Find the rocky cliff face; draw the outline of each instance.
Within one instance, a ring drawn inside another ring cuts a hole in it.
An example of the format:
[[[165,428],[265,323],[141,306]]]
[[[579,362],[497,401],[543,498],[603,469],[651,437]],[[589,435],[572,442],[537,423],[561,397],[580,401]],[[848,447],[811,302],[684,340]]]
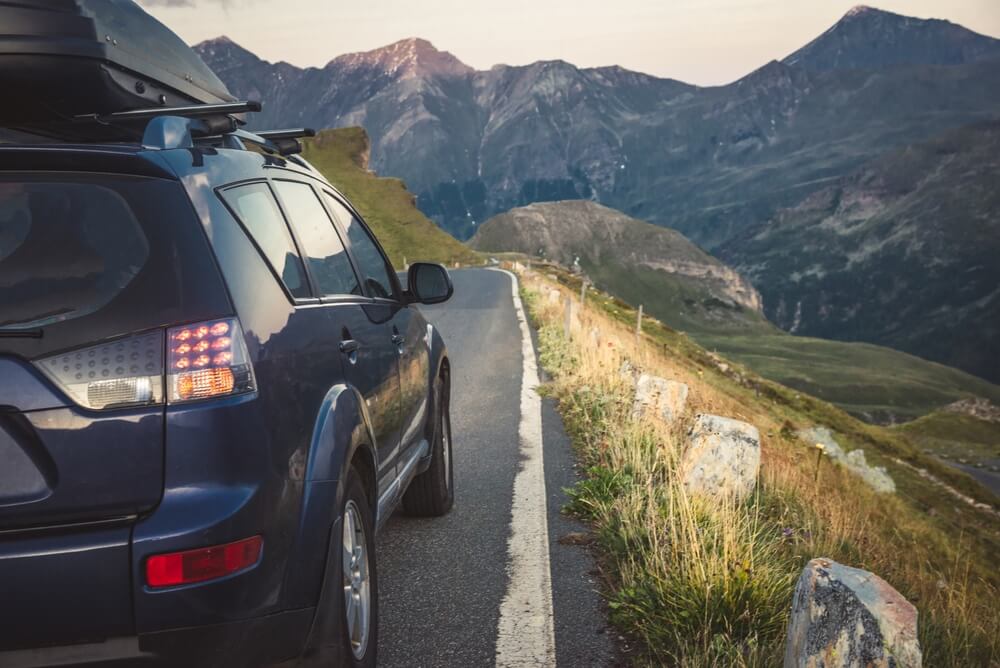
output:
[[[780,327],[799,334],[879,343],[978,373],[987,378],[1000,381],[1000,352],[993,343],[1000,338],[1000,173],[1000,121],[966,127],[886,155],[843,177],[723,246],[718,253],[762,288],[766,315]]]
[[[647,311],[675,327],[688,330],[724,331],[746,329],[770,329],[761,315],[761,297],[752,285],[735,271],[699,249],[677,232],[643,222],[591,201],[563,201],[531,204],[492,218],[481,227],[469,243],[476,249],[489,252],[513,251],[547,258],[568,266],[577,261],[597,286],[635,304],[643,303]]]

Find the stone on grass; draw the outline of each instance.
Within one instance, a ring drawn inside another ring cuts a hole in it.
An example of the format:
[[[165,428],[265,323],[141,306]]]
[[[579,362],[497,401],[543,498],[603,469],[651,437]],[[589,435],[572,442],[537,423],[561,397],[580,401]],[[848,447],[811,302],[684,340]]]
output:
[[[885,468],[880,466],[871,466],[867,463],[864,451],[859,449],[846,453],[834,438],[830,429],[818,426],[809,429],[799,430],[798,436],[810,445],[820,444],[824,445],[824,452],[830,459],[846,468],[859,477],[878,493],[895,493],[895,484]]]
[[[548,301],[551,303],[559,303],[561,298],[561,294],[559,290],[555,289],[550,289],[548,293]]]
[[[685,407],[688,394],[688,386],[683,383],[643,373],[639,375],[635,382],[636,392],[632,413],[634,417],[652,416],[671,424],[682,415]]]
[[[844,463],[846,467],[864,480],[871,488],[880,493],[894,493],[896,489],[894,482],[884,467],[867,465],[864,450],[858,449],[848,453],[844,459]]]
[[[807,564],[796,585],[787,635],[784,668],[845,668],[849,667],[898,668],[920,668],[922,659],[917,633],[917,612],[914,606],[881,578],[867,571],[847,567],[827,559],[814,559]]]
[[[681,474],[684,486],[690,494],[715,498],[724,497],[742,499],[749,495],[755,487],[760,465],[760,439],[758,430],[750,424],[736,420],[707,414],[697,416],[689,434],[688,443],[681,464]]]

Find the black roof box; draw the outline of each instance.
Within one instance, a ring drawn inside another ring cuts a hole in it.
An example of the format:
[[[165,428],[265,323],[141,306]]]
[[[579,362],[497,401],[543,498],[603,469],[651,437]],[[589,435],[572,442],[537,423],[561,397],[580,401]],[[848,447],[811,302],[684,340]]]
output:
[[[130,0],[0,0],[0,83],[5,101],[0,106],[0,126],[67,140],[132,140],[141,135],[142,123],[80,123],[75,116],[102,115],[137,109],[231,102],[235,100],[225,86],[192,49],[174,33]]]

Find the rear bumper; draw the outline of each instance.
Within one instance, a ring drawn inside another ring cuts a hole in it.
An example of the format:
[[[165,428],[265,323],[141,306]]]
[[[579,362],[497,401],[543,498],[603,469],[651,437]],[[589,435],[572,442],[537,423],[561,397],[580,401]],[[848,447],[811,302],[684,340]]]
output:
[[[270,665],[295,658],[302,650],[313,620],[314,608],[307,608],[234,622],[114,638],[103,642],[0,652],[0,666],[7,668],[32,668],[44,666],[77,665],[221,667]]]

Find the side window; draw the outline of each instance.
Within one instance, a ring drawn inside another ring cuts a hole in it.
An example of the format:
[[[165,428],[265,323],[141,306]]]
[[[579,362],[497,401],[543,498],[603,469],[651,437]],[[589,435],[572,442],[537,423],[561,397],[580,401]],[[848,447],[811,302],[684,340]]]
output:
[[[309,289],[305,276],[303,265],[269,187],[263,183],[253,183],[225,190],[221,193],[224,200],[230,207],[248,234],[258,246],[266,259],[293,297],[302,298],[309,296]]]
[[[275,181],[275,186],[305,253],[309,267],[323,295],[360,295],[361,291],[355,274],[342,242],[322,204],[311,187],[306,184],[288,181]]]
[[[366,229],[354,215],[336,198],[324,192],[335,215],[343,225],[367,289],[372,296],[384,298],[394,298],[394,284],[390,279],[389,273],[390,269],[387,261]]]

